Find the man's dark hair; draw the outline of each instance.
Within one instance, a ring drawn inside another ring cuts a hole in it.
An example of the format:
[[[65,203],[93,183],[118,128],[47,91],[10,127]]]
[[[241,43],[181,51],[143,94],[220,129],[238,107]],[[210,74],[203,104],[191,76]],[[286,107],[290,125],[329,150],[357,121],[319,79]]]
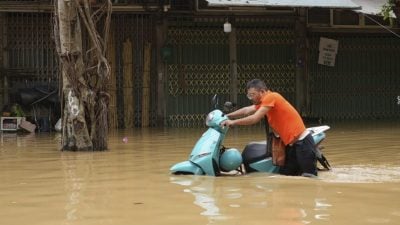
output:
[[[246,86],[246,90],[249,90],[250,88],[254,88],[259,91],[263,90],[266,91],[269,89],[267,87],[263,80],[258,79],[254,79],[250,81],[249,81]]]

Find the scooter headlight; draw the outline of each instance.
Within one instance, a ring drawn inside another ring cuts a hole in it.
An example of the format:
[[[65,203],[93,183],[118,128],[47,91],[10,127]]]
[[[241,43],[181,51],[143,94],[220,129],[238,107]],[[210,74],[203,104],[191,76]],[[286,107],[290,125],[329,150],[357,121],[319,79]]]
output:
[[[207,126],[210,126],[211,122],[212,121],[214,117],[214,113],[212,112],[211,112],[207,115],[206,120],[207,121],[205,121]]]

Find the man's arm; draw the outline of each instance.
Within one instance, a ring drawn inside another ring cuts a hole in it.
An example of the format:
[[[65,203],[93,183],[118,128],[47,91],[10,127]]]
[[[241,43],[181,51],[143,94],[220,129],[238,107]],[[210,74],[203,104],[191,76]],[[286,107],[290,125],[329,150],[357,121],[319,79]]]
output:
[[[244,125],[251,125],[256,123],[260,121],[266,114],[270,107],[260,107],[255,113],[249,116],[242,118],[234,120],[226,120],[221,123],[221,126],[225,126]]]
[[[247,115],[252,114],[255,112],[256,112],[256,108],[255,105],[249,105],[251,106],[244,107],[235,111],[231,113],[227,114],[228,118],[236,118],[238,117]]]

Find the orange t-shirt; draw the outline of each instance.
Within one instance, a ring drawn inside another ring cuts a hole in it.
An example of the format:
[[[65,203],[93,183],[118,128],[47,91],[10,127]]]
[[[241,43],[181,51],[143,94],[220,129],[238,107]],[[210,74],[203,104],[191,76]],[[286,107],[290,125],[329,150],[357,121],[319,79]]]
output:
[[[280,94],[275,92],[267,91],[267,93],[263,95],[260,104],[256,105],[256,109],[259,109],[261,107],[271,107],[267,114],[269,125],[273,128],[276,133],[278,133],[285,145],[287,145],[294,141],[295,139],[305,131],[305,126],[299,114],[293,106],[285,99]]]

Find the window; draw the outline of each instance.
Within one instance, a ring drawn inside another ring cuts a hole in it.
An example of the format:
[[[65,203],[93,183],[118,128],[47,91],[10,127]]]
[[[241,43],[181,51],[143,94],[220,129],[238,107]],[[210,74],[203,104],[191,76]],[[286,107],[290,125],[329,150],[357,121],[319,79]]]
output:
[[[359,14],[349,10],[334,10],[333,13],[333,25],[359,25]]]
[[[310,24],[323,24],[330,25],[330,9],[320,8],[310,8],[308,11],[307,22]]]

